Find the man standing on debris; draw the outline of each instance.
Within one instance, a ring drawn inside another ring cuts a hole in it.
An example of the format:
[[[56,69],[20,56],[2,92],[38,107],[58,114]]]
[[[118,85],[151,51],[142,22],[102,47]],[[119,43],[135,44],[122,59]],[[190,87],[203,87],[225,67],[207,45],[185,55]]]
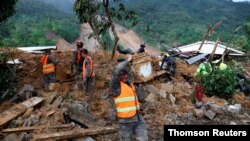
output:
[[[75,69],[76,73],[76,77],[78,89],[82,89],[81,81],[82,75],[81,77],[82,70],[83,60],[84,62],[84,57],[82,55],[83,42],[79,41],[76,42],[77,50],[76,49],[73,53],[72,59],[71,70],[71,74],[73,71],[73,66]]]
[[[202,59],[205,60],[204,62],[200,64],[196,71],[194,75],[195,78],[194,89],[192,97],[192,101],[194,104],[196,99],[198,100],[196,104],[200,105],[199,103],[201,102],[204,95],[204,88],[199,82],[201,77],[204,76],[208,75],[211,71],[212,73],[212,68],[210,63],[208,62],[206,58]]]
[[[85,58],[83,64],[83,83],[84,89],[86,93],[89,97],[88,101],[89,103],[92,99],[93,91],[93,89],[95,78],[94,67],[92,58],[89,56],[88,55],[88,51],[87,49],[83,49],[82,52],[83,57]]]
[[[138,48],[137,54],[139,54],[145,52],[145,48],[146,46],[144,42],[142,45],[141,43],[139,50]]]
[[[200,78],[201,76],[208,75],[211,71],[212,73],[212,68],[210,63],[208,62],[206,58],[204,58],[205,61],[199,65],[199,66],[196,71],[194,75],[196,78]]]
[[[113,72],[110,84],[110,93],[112,96],[114,100],[117,113],[118,121],[120,129],[120,133],[121,141],[130,141],[133,134],[135,135],[136,140],[141,141],[146,141],[148,140],[147,131],[146,129],[144,120],[140,111],[139,102],[140,98],[139,100],[136,93],[135,87],[132,81],[132,75],[128,68],[128,63],[132,60],[132,56],[130,55],[128,59],[118,64],[113,71]]]
[[[162,60],[161,66],[160,69],[163,69],[163,66],[166,61],[167,66],[166,69],[166,70],[170,72],[170,73],[174,75],[175,73],[176,68],[176,64],[174,59],[172,55],[171,57],[168,52],[166,52]]]
[[[45,54],[43,55],[41,61],[43,66],[42,73],[43,71],[44,83],[44,87],[47,92],[49,89],[50,82],[51,83],[55,83],[56,81],[56,66],[58,62],[52,55],[51,57],[51,51],[52,50],[48,49],[46,51],[45,49]]]

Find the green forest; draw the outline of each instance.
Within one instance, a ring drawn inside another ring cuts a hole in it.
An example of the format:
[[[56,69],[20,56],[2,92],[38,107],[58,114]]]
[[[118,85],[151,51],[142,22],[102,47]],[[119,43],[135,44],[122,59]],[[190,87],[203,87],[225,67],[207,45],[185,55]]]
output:
[[[247,38],[245,33],[246,29],[244,25],[249,25],[250,20],[246,21],[250,16],[250,3],[235,3],[230,0],[122,0],[126,7],[126,9],[134,10],[137,14],[138,18],[138,24],[134,27],[130,27],[131,23],[124,20],[121,21],[115,20],[128,28],[132,28],[144,39],[147,44],[154,46],[164,45],[164,47],[169,46],[178,46],[195,42],[202,40],[203,37],[208,28],[217,22],[222,20],[222,24],[216,29],[215,33],[211,36],[210,40],[215,40],[219,36],[221,37],[221,41],[226,43],[233,40],[231,38],[233,32],[237,27],[242,26],[242,27],[236,35],[234,41],[239,47],[249,50],[249,45],[247,45]],[[73,42],[78,37],[80,29],[79,21],[73,11],[73,5],[75,0],[18,0],[16,7],[16,13],[6,21],[0,24],[0,47],[12,47],[46,45],[54,45],[58,37],[62,37],[69,42]]]
[[[139,20],[139,24],[135,28],[136,32],[141,36],[151,45],[156,46],[159,42],[171,46],[177,46],[191,43],[196,42],[202,40],[203,36],[209,27],[219,21],[222,21],[222,23],[217,29],[215,33],[210,39],[215,41],[219,34],[222,42],[227,42],[231,39],[232,33],[237,27],[242,26],[242,27],[236,35],[236,41],[242,43],[240,44],[245,44],[246,40],[244,30],[244,24],[250,16],[250,3],[235,3],[229,0],[126,0],[126,5],[128,9],[132,9],[138,14]],[[122,25],[128,25],[125,21]]]
[[[72,5],[73,3],[69,4],[69,6],[72,10],[71,11],[67,8],[63,7],[62,11],[58,8],[62,8],[61,4],[57,8],[49,3],[47,3],[42,0],[19,0],[16,6],[16,13],[5,22],[1,23],[0,28],[0,47],[11,47],[32,46],[55,45],[58,37],[61,37],[70,42],[73,42],[79,35],[80,24],[76,16],[74,15]]]

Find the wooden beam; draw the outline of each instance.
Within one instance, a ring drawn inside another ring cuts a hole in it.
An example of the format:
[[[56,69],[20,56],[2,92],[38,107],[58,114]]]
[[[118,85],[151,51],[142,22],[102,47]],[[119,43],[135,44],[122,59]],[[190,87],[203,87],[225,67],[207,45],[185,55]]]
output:
[[[45,126],[40,126],[26,127],[14,128],[10,128],[1,130],[2,133],[6,133],[17,132],[24,132],[31,131],[44,128],[52,129],[61,128],[69,128],[74,126],[71,124],[63,124],[61,125],[53,126],[49,127]]]
[[[43,98],[37,97],[33,97],[19,104],[12,106],[11,108],[0,114],[0,129],[2,129],[4,125],[8,123],[10,121],[14,119],[25,112],[27,109],[32,107],[38,104],[43,101]]]
[[[115,132],[117,132],[119,128],[116,126],[114,127],[100,127],[93,129],[82,129],[70,131],[54,133],[49,134],[45,134],[35,135],[33,139],[35,141],[46,141],[51,139],[56,140],[62,140],[66,139],[75,138],[86,136],[94,135],[105,134]]]

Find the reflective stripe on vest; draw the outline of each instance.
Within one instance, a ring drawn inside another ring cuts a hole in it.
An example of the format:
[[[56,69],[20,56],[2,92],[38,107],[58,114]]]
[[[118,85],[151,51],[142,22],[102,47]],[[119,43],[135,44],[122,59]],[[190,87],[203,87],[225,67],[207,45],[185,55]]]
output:
[[[77,50],[77,54],[76,61],[78,63],[80,63],[81,59],[81,51],[79,50]]]
[[[43,55],[42,58],[43,72],[43,74],[47,74],[55,72],[55,67],[52,63],[48,64],[47,65],[48,61],[48,55]]]
[[[95,74],[93,68],[93,62],[91,58],[92,57],[87,56],[84,60],[83,65],[83,75],[84,77],[87,76],[87,72],[86,63],[86,59],[88,59],[90,63],[90,67],[91,77],[95,76]]]
[[[140,108],[139,106],[139,102],[135,92],[135,89],[133,84],[131,84],[131,87],[124,83],[125,82],[120,82],[121,90],[120,95],[114,99],[116,106],[117,113],[117,117],[124,118],[128,118],[133,117]]]

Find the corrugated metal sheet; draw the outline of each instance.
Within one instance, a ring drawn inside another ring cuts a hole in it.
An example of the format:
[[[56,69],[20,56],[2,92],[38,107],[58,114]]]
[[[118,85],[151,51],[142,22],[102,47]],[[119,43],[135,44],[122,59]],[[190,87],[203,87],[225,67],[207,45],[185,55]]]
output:
[[[200,54],[198,55],[193,57],[185,61],[189,62],[188,63],[188,64],[192,64],[200,60],[209,54]]]
[[[40,51],[44,50],[49,49],[56,49],[56,46],[36,46],[34,47],[18,47],[18,49],[24,51],[34,53],[43,53]]]
[[[211,54],[215,45],[215,42],[209,41],[205,41],[199,53],[207,54]],[[199,47],[201,43],[201,41],[197,42],[192,44],[179,47],[178,48],[181,52],[187,52],[194,51],[198,51]],[[215,54],[220,55],[221,55],[225,52],[226,48],[227,47],[221,44],[218,44],[218,46],[215,52]],[[245,53],[228,47],[228,51],[229,50],[234,53],[237,54],[244,55]],[[175,50],[178,51],[177,49]]]

